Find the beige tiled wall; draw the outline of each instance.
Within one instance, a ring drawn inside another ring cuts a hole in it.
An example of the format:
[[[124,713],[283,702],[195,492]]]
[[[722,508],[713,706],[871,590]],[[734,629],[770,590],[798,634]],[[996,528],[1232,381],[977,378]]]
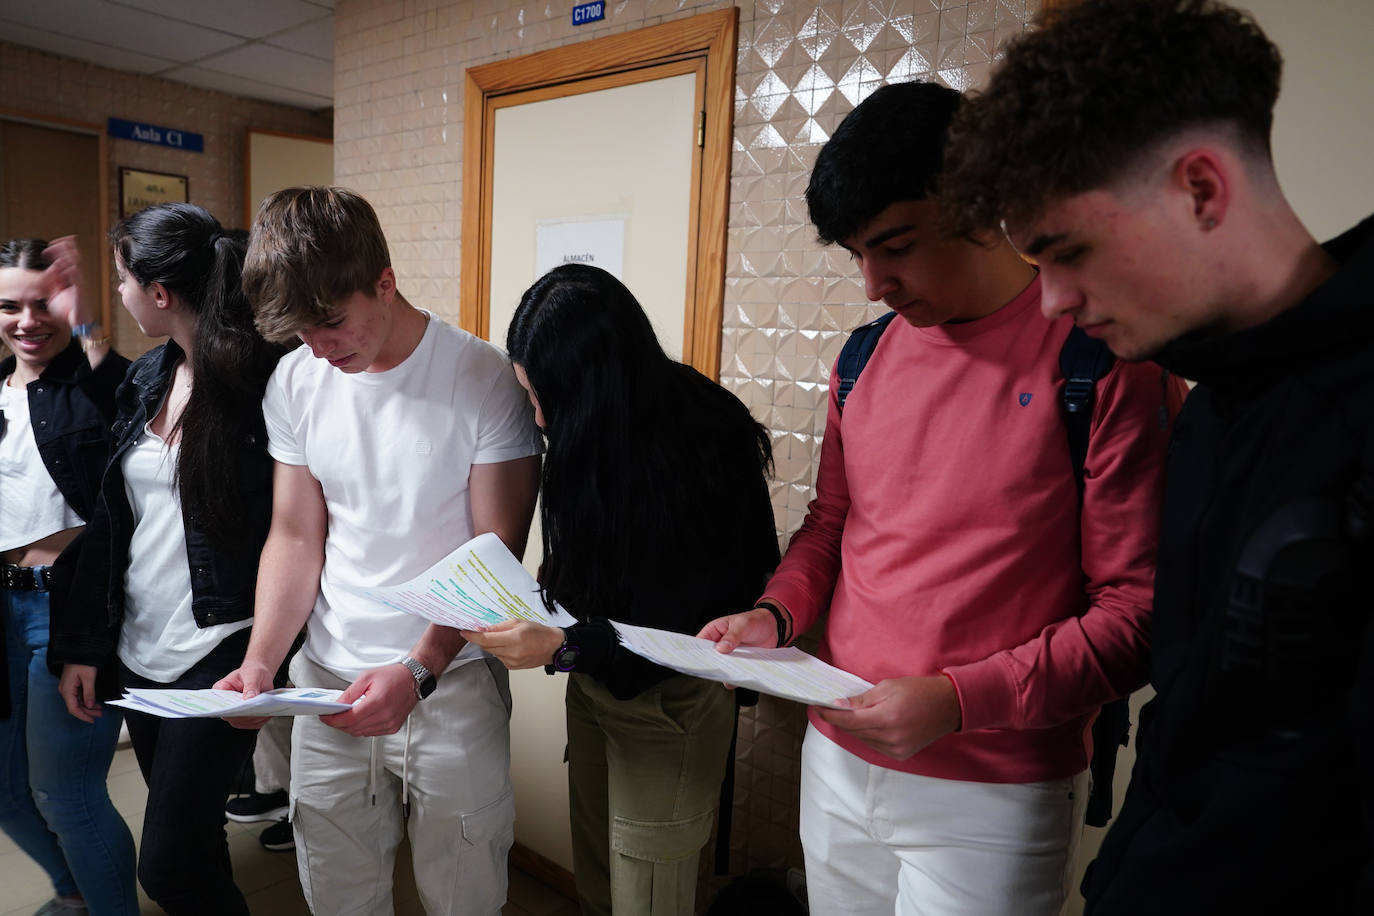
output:
[[[869,303],[845,254],[816,245],[802,195],[815,154],[844,115],[870,91],[888,80],[935,79],[962,90],[980,85],[1001,42],[1024,29],[1040,0],[843,0],[839,2],[741,0],[721,378],[773,432],[777,470],[774,498],[777,525],[784,538],[799,526],[809,500],[823,426],[827,376],[845,332],[882,311]],[[570,0],[339,0],[336,27],[336,180],[367,195],[381,215],[402,287],[414,301],[457,322],[459,288],[464,68],[728,6],[718,0],[607,0],[605,22],[572,28]],[[800,706],[767,699],[742,719],[731,870],[801,864],[796,836],[798,751],[804,720]]]
[[[110,139],[108,145],[109,224],[119,219],[118,167],[130,167],[187,176],[190,200],[214,213],[227,227],[243,226],[244,135],[248,127],[322,137],[331,136],[332,114],[314,113],[276,104],[255,101],[153,77],[112,70],[0,41],[0,109],[46,118],[91,123],[103,131],[108,117],[174,127],[204,135],[204,153],[195,153],[128,140]],[[115,345],[128,356],[138,355],[158,342],[146,339],[112,294]]]

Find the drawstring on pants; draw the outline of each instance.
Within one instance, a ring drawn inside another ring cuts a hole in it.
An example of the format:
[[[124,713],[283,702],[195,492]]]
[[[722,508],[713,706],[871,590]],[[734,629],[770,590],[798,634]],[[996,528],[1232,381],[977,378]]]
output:
[[[408,819],[411,807],[409,793],[409,749],[411,738],[411,719],[407,716],[405,730],[405,742],[403,748],[402,803],[403,819]],[[371,805],[376,806],[378,767],[378,752],[380,736],[375,736],[370,739],[370,756],[368,780],[368,789]]]
[[[370,757],[368,786],[371,803],[374,807],[376,803],[376,789],[378,762],[378,736],[373,736],[370,740]]]
[[[411,808],[409,794],[408,769],[408,760],[411,730],[411,719],[408,715],[406,722],[406,733],[403,751],[403,773],[402,800],[403,820],[408,820]]]

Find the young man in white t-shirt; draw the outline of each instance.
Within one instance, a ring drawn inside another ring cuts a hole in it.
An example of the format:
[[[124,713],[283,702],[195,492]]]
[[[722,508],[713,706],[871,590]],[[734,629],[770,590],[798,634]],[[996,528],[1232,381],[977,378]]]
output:
[[[524,548],[536,497],[542,444],[527,401],[501,351],[411,305],[398,291],[382,230],[368,202],[339,188],[296,188],[276,193],[264,203],[253,226],[243,280],[260,331],[271,340],[299,338],[307,345],[284,357],[269,383],[263,406],[275,470],[272,526],[261,558],[254,632],[242,666],[217,685],[252,695],[271,688],[271,676],[303,626],[308,637],[289,669],[296,685],[338,688],[355,708],[333,716],[297,718],[293,733],[291,803],[301,883],[314,913],[390,913],[393,854],[408,828],[420,898],[428,913],[496,914],[506,899],[506,853],[513,839],[513,802],[509,778],[509,695],[505,670],[454,631],[358,598],[353,588],[396,583],[415,576],[474,535],[492,530],[519,556]]]

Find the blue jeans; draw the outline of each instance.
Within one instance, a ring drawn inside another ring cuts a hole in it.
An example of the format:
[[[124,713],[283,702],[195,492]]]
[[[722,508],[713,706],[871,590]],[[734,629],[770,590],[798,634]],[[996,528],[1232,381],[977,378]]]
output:
[[[58,895],[83,895],[92,915],[139,913],[134,878],[135,851],[130,831],[108,797],[106,782],[118,737],[121,717],[109,706],[93,726],[70,716],[58,691],[58,681],[46,668],[49,627],[48,592],[14,591],[2,588],[5,661],[12,703],[11,717],[0,721],[0,828],[48,874]]]

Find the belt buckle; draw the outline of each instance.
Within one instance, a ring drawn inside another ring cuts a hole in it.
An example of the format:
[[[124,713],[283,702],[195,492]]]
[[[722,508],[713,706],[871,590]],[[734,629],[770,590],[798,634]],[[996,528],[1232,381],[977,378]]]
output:
[[[34,590],[39,591],[46,591],[47,587],[43,580],[44,578],[43,573],[48,567],[35,566],[26,568],[32,577]]]

